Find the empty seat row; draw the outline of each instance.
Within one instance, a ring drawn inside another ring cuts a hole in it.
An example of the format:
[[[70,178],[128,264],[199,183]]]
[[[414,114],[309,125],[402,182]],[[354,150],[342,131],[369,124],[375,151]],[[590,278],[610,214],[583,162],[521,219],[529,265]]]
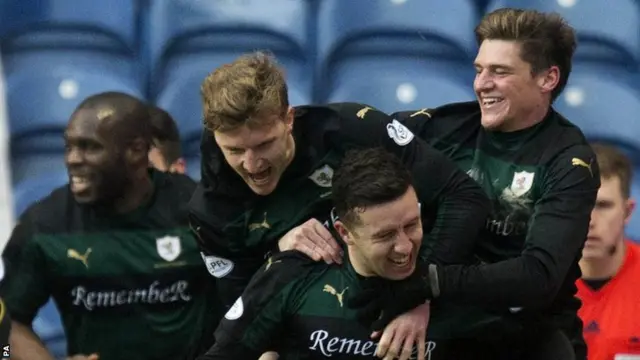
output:
[[[613,7],[608,0],[577,1],[573,0],[436,0],[430,1],[408,0],[274,0],[267,2],[259,0],[155,0],[150,2],[139,0],[115,0],[107,2],[98,2],[78,0],[4,0],[0,5],[0,35],[15,47],[38,47],[54,41],[76,45],[84,43],[89,46],[133,51],[142,45],[147,48],[153,59],[160,59],[164,52],[179,51],[185,40],[195,46],[206,45],[206,37],[214,33],[218,34],[214,42],[231,47],[244,45],[225,40],[229,33],[262,34],[265,39],[272,37],[273,43],[284,43],[283,47],[305,49],[317,46],[319,53],[329,53],[331,48],[340,47],[344,38],[403,32],[408,34],[441,37],[455,46],[468,50],[474,48],[473,28],[480,18],[479,3],[487,3],[486,12],[502,7],[529,8],[560,13],[585,36],[585,40],[595,40],[628,50],[636,59],[640,51],[640,6],[635,0],[618,0]],[[251,37],[247,36],[246,41],[255,42]],[[310,40],[317,35],[317,41]]]

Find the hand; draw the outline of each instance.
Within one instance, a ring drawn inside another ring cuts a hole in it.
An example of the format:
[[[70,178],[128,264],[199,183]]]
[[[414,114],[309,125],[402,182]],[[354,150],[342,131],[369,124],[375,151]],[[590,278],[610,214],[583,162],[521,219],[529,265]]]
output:
[[[278,245],[280,251],[295,250],[300,251],[316,261],[324,260],[328,264],[334,263],[342,264],[342,259],[343,253],[333,236],[317,219],[311,219],[301,225],[296,227],[291,230],[283,237],[279,240]]]
[[[432,298],[432,285],[430,284],[427,265],[417,262],[415,271],[408,278],[401,280],[390,280],[378,277],[367,278],[362,284],[360,291],[351,293],[347,300],[347,307],[357,310],[358,318],[363,324],[371,325],[371,331],[379,331],[385,328],[394,318]]]
[[[260,358],[257,360],[278,360],[279,358],[279,357],[278,353],[271,351],[270,351],[262,354]]]
[[[99,360],[99,355],[95,353],[93,353],[90,355],[78,354],[71,357],[67,357],[67,360]]]
[[[407,360],[413,355],[414,343],[417,348],[417,360],[425,360],[426,354],[426,339],[427,327],[430,315],[430,307],[429,303],[425,303],[397,317],[385,327],[378,345],[376,356],[385,360],[391,360],[396,359],[403,360]],[[371,338],[376,339],[380,336],[380,332],[374,332]]]

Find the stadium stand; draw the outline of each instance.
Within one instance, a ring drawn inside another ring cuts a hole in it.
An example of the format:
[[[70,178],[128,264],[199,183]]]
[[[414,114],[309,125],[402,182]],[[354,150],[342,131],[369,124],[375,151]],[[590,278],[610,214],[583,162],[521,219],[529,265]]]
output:
[[[475,96],[471,84],[472,76],[464,76],[460,74],[470,73],[468,66],[462,69],[450,63],[437,63],[430,59],[422,59],[415,57],[384,57],[382,58],[357,58],[346,61],[335,67],[331,75],[332,80],[328,102],[338,102],[347,99],[373,105],[383,111],[392,112],[408,109],[434,107],[447,103],[473,100]]]
[[[640,92],[624,75],[616,76],[616,71],[609,71],[607,76],[603,76],[598,72],[582,68],[575,68],[564,92],[557,100],[554,106],[561,113],[581,128],[587,137],[591,139],[611,142],[623,147],[628,147],[636,154],[640,154],[640,140],[638,136],[640,132],[640,123],[635,118],[636,114],[640,113]]]
[[[326,99],[332,86],[325,81],[330,78],[342,62],[355,58],[366,58],[381,59],[398,56],[415,56],[435,60],[468,63],[477,48],[472,30],[480,17],[472,2],[465,0],[439,1],[375,0],[353,0],[348,2],[337,0],[321,0],[318,6],[317,38],[318,58],[316,97],[322,101]]]

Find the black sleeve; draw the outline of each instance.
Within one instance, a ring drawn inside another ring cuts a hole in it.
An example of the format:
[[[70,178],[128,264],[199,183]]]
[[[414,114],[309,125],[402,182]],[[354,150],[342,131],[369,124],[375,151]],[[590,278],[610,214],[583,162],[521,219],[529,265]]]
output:
[[[296,296],[296,290],[305,277],[306,273],[315,265],[314,261],[295,251],[285,251],[272,257],[258,270],[245,290],[225,315],[215,332],[216,344],[204,355],[196,360],[222,360],[257,359],[265,352],[276,349],[282,337],[286,335],[284,327],[290,314],[289,304],[293,302]]]
[[[567,150],[554,160],[544,179],[542,197],[536,202],[523,251],[519,257],[495,263],[475,266],[452,265],[439,268],[437,276],[442,300],[465,304],[484,306],[519,307],[539,307],[548,305],[556,296],[570,268],[578,259],[587,235],[590,218],[600,184],[600,176],[595,156],[589,146],[581,145]]]
[[[9,315],[8,311],[4,303],[0,298],[0,345],[3,349],[5,346],[9,346],[9,337],[11,329],[11,319]]]
[[[4,279],[16,274],[20,258],[25,246],[29,239],[33,236],[35,223],[32,220],[33,207],[31,207],[20,216],[2,253],[2,260],[4,264]],[[3,281],[0,285],[0,294],[2,294],[4,290],[4,285],[7,281]]]
[[[3,301],[14,320],[26,325],[30,326],[39,309],[46,303],[50,296],[50,283],[47,277],[46,260],[41,248],[35,238],[35,216],[28,210],[20,217],[13,231],[2,256],[5,267],[5,275],[0,287],[1,295]]]
[[[399,121],[380,111],[365,105],[353,103],[332,104],[341,116],[340,131],[336,146],[353,147],[376,147],[381,146],[399,156],[408,167],[414,176],[414,184],[424,213],[432,212],[435,217],[432,229],[423,242],[422,255],[437,263],[448,264],[464,262],[473,251],[476,239],[485,222],[490,210],[490,202],[483,189],[451,160],[421,139],[417,137],[404,125]]]

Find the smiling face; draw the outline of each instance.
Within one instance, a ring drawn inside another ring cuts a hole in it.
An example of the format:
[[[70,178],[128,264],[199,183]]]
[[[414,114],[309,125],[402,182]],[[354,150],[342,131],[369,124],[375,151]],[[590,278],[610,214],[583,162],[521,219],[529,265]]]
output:
[[[98,118],[98,111],[94,109],[82,109],[75,112],[65,131],[65,161],[69,176],[70,189],[75,199],[80,203],[86,203],[107,202],[119,197],[124,193],[130,177],[130,167],[126,160],[124,149],[119,149],[117,141],[103,121]]]
[[[347,227],[339,220],[335,225],[337,230],[348,246],[350,260],[357,272],[364,276],[377,276],[392,280],[401,280],[411,275],[415,269],[417,259],[422,240],[423,233],[418,200],[413,187],[409,187],[405,194],[395,200],[375,206],[367,207],[358,213],[359,221]]]
[[[481,45],[474,63],[476,70],[474,89],[481,108],[481,122],[483,127],[488,130],[509,132],[519,130],[532,124],[532,117],[542,118],[546,113],[550,103],[551,93],[559,78],[558,68],[554,66],[547,70],[534,74],[531,65],[523,60],[520,55],[521,47],[518,42],[501,40],[484,40]]]
[[[246,125],[227,131],[216,131],[214,135],[217,145],[221,148],[226,161],[245,182],[255,194],[266,196],[273,192],[277,186],[282,175],[294,157],[295,146],[292,134],[294,110],[290,107],[284,118],[277,116],[271,116],[259,121],[259,125],[250,126]]]

